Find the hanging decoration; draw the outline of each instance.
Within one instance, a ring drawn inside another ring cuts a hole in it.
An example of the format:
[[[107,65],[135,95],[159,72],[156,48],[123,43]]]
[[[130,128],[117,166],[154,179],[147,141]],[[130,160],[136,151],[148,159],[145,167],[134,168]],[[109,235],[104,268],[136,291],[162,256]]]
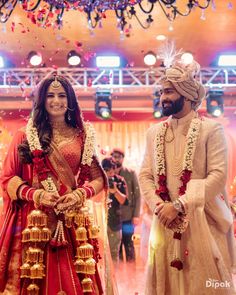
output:
[[[26,12],[28,17],[34,23],[45,28],[48,27],[53,26],[59,29],[63,26],[63,17],[64,13],[73,10],[87,14],[88,24],[91,29],[97,26],[101,27],[101,21],[106,18],[106,11],[110,10],[114,11],[118,21],[118,26],[121,31],[123,31],[129,27],[128,20],[135,18],[143,29],[148,29],[154,20],[152,14],[155,7],[161,10],[169,21],[173,21],[178,16],[188,16],[196,7],[204,10],[208,8],[212,0],[188,0],[183,1],[169,0],[93,0],[3,0],[0,6],[0,22],[4,23],[8,21],[16,7],[19,6]],[[146,15],[148,17],[143,22],[140,14]]]

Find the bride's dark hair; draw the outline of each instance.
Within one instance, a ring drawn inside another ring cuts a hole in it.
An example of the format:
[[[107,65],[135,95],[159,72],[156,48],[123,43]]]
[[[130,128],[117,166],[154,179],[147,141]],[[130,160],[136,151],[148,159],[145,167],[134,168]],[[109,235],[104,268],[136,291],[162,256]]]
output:
[[[32,116],[33,124],[37,129],[41,145],[45,153],[50,153],[50,145],[52,137],[52,127],[50,123],[48,113],[45,108],[45,103],[47,96],[48,89],[51,83],[56,80],[61,83],[66,93],[67,97],[68,105],[67,110],[65,114],[65,122],[70,126],[74,128],[78,128],[80,131],[84,131],[82,115],[77,101],[75,92],[70,83],[67,79],[61,76],[53,75],[48,77],[41,82],[36,93],[32,112]],[[18,149],[21,161],[24,163],[31,163],[32,159],[31,154],[27,140],[26,139],[23,143],[18,146]]]

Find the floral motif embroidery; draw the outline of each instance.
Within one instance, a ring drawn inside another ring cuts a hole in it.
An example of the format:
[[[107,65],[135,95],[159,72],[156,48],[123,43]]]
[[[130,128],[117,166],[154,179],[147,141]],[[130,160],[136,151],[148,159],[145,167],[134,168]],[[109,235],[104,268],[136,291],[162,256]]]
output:
[[[96,146],[95,139],[95,131],[91,123],[87,122],[84,125],[86,136],[84,147],[84,150],[82,158],[82,165],[86,165],[91,166],[91,165],[93,158],[94,153],[95,155],[95,151],[94,147]]]

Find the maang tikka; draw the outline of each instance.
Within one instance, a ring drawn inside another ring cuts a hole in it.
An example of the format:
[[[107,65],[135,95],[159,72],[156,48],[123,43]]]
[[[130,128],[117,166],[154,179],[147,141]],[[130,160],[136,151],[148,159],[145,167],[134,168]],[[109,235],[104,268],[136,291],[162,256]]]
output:
[[[54,81],[52,81],[51,85],[54,90],[57,90],[61,85],[61,83],[59,82],[57,77],[59,76],[55,75]]]

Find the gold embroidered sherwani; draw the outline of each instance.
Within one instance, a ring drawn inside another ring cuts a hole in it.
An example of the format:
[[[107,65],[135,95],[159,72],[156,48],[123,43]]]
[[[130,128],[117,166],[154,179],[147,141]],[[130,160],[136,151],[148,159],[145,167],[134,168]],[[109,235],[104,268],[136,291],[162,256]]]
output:
[[[205,117],[201,123],[200,131],[197,142],[193,163],[192,177],[188,184],[185,195],[181,197],[188,214],[189,226],[183,234],[177,252],[185,267],[180,271],[170,266],[171,261],[175,258],[173,232],[160,224],[156,215],[154,214],[149,243],[149,257],[147,269],[146,295],[176,295],[234,294],[230,270],[233,263],[233,247],[232,216],[229,209],[224,188],[226,183],[227,167],[227,150],[222,126],[218,123]],[[175,119],[171,117],[167,120],[169,124],[165,138],[165,155],[167,184],[172,202],[178,197],[178,190],[181,184],[180,179],[187,133],[192,119],[197,116],[196,112],[192,111],[182,119]],[[147,133],[147,146],[139,177],[141,187],[143,195],[150,208],[154,211],[156,204],[160,199],[155,193],[157,186],[156,153],[155,144],[162,122],[151,127]],[[216,288],[217,282],[222,286]]]

